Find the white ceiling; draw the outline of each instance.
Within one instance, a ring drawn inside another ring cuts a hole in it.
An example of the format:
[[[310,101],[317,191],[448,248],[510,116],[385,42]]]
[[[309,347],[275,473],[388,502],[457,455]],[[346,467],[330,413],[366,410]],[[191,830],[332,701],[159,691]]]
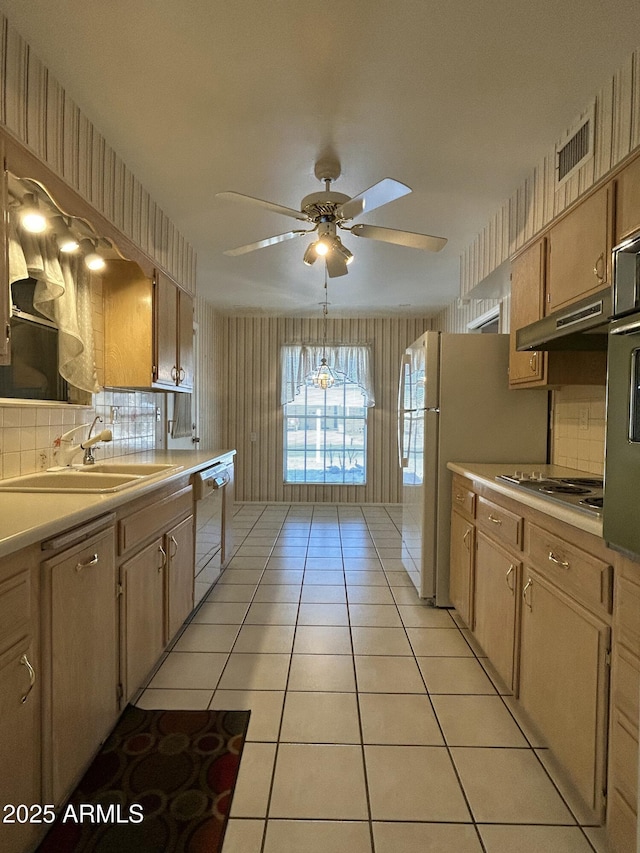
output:
[[[458,296],[460,253],[640,43],[640,4],[634,0],[351,0],[305,3],[298,0],[63,0],[0,0],[1,10],[197,250],[199,289],[212,303],[223,310],[315,315],[323,295],[322,268],[302,265],[305,237],[237,257],[223,256],[224,250],[300,227],[296,221],[261,209],[215,200],[214,193],[230,189],[298,209],[302,196],[323,189],[314,176],[315,160],[331,148],[341,161],[342,175],[333,188],[351,197],[387,175],[410,185],[414,193],[359,218],[364,222],[448,237],[448,244],[439,255],[341,235],[356,257],[347,276],[329,281],[330,313],[432,313]]]

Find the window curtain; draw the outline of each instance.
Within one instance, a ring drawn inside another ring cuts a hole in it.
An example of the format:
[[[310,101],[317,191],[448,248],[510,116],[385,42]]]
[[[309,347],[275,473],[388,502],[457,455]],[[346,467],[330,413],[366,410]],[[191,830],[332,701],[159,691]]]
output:
[[[317,369],[323,356],[326,358],[337,379],[354,383],[359,387],[363,395],[365,407],[374,407],[375,401],[371,365],[371,356],[370,347],[365,345],[330,345],[324,346],[320,344],[292,344],[281,347],[281,374],[282,378],[281,395],[282,406],[292,402],[302,387]]]

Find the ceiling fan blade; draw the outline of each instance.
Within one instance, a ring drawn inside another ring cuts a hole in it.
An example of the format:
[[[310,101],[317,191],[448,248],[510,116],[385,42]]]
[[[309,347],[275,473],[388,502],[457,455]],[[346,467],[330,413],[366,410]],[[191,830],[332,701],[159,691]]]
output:
[[[357,224],[348,229],[356,236],[363,237],[408,247],[436,252],[441,250],[447,244],[447,239],[428,235],[364,224]]]
[[[348,273],[347,265],[345,260],[334,252],[330,251],[325,257],[326,266],[329,277],[333,278],[342,276]]]
[[[295,218],[302,221],[310,221],[308,216],[304,213],[281,205],[256,198],[232,191],[215,193],[215,197],[223,200],[249,203],[269,210],[284,215]]]
[[[340,210],[341,217],[345,219],[353,219],[364,211],[368,212],[410,193],[411,188],[400,182],[390,178],[385,178],[343,204]]]
[[[276,244],[308,233],[312,233],[315,229],[308,230],[295,230],[268,238],[249,244],[232,249],[224,251],[224,255],[235,256],[245,254],[261,248]]]

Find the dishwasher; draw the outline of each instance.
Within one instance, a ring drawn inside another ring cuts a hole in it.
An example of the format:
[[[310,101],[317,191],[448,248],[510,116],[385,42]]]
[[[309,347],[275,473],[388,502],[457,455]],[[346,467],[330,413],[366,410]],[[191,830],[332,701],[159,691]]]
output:
[[[230,520],[232,509],[233,461],[218,463],[193,475],[191,480],[193,488],[195,529],[195,558],[194,600],[197,605],[206,594],[211,586],[218,578],[231,554],[232,545]]]

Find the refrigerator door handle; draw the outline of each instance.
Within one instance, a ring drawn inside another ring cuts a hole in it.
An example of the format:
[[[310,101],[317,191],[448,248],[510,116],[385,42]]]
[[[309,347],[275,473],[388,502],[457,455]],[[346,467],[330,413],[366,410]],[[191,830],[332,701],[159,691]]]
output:
[[[398,393],[398,455],[400,468],[406,468],[408,465],[408,458],[405,454],[404,442],[405,422],[405,385],[406,371],[411,367],[411,356],[406,352],[402,357]]]

